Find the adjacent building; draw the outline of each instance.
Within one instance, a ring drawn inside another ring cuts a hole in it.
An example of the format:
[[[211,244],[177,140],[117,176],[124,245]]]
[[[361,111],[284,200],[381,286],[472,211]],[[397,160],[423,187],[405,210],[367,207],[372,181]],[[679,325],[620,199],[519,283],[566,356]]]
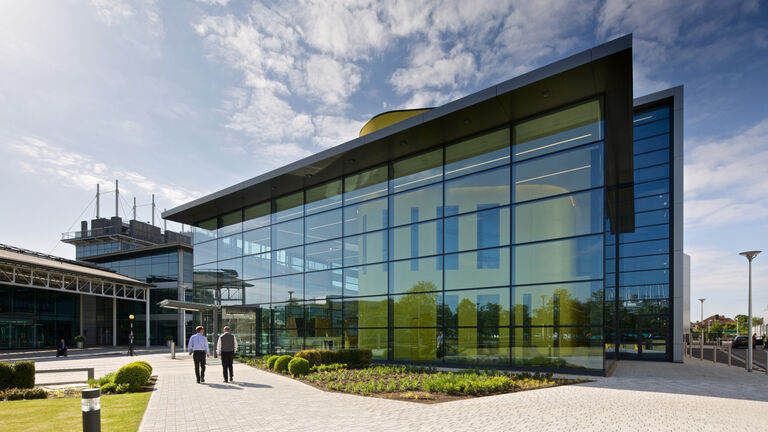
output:
[[[245,354],[294,352],[306,348],[369,348],[377,360],[452,366],[492,366],[604,373],[616,359],[682,361],[684,322],[688,319],[682,246],[682,87],[633,99],[631,39],[628,35],[434,109],[388,112],[370,120],[358,138],[163,213],[164,218],[194,226],[194,300],[174,306],[196,311],[208,330],[222,324],[233,326]]]
[[[97,218],[90,221],[90,229],[87,221],[81,221],[81,230],[62,234],[62,241],[76,246],[76,257],[80,261],[96,264],[124,276],[138,280],[151,286],[148,309],[142,309],[132,302],[118,301],[112,303],[93,300],[92,310],[96,313],[84,330],[87,338],[94,343],[104,345],[118,344],[123,345],[128,344],[130,321],[128,316],[135,316],[135,338],[139,341],[148,340],[151,345],[163,345],[170,339],[183,344],[185,332],[184,324],[192,318],[186,319],[183,312],[160,308],[157,304],[164,299],[185,300],[187,295],[191,296],[192,270],[192,247],[190,236],[167,230],[162,231],[160,227],[133,219],[125,222],[119,216],[108,218]],[[117,321],[117,333],[111,332],[113,313]]]
[[[115,304],[127,305],[132,311],[140,311],[144,314],[149,310],[150,284],[118,274],[95,265],[61,258],[6,245],[0,245],[0,349],[22,349],[54,347],[62,338],[71,346],[76,335],[85,335],[87,344],[113,344],[120,330],[118,324]],[[136,345],[150,344],[148,340],[137,337]],[[137,324],[135,329],[146,335],[144,330]]]

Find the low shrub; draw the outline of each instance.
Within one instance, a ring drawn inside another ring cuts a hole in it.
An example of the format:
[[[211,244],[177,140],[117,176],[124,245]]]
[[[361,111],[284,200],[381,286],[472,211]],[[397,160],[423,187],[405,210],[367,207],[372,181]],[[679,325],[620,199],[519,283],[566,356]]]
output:
[[[130,390],[130,386],[127,384],[118,384],[120,385],[116,385],[115,392],[115,393],[122,394],[127,392]]]
[[[103,376],[103,377],[95,379],[89,379],[88,382],[89,387],[93,388],[97,387],[101,388],[103,385],[111,382],[114,380],[115,372],[110,372]]]
[[[320,353],[316,350],[303,350],[295,354],[294,357],[301,358],[307,360],[310,368],[315,365],[321,364],[321,357]]]
[[[319,350],[318,353],[320,357],[320,361],[319,364],[325,364],[342,363],[338,359],[337,352],[329,350]]]
[[[275,363],[280,356],[278,355],[272,355],[268,357],[266,364],[269,369],[274,369],[274,367]]]
[[[24,390],[24,398],[27,399],[46,399],[48,396],[48,392],[41,388],[30,388],[32,389],[28,389]]]
[[[347,369],[347,364],[341,363],[334,363],[326,365],[321,364],[310,367],[311,372],[327,372]]]
[[[303,376],[308,374],[310,369],[309,365],[309,361],[304,358],[299,357],[295,357],[291,359],[288,365],[288,370],[291,375],[295,377],[298,376]]]
[[[372,351],[369,349],[342,349],[337,352],[337,363],[346,363],[350,369],[361,369],[370,366],[372,358]]]
[[[74,342],[83,342],[83,344],[86,340],[86,338],[84,336],[80,335],[76,336],[73,338]]]
[[[0,362],[0,391],[13,387],[13,367],[11,364],[5,363]]]
[[[12,387],[22,389],[33,388],[35,381],[35,365],[34,361],[21,361],[15,363],[13,369],[13,374]]]
[[[100,386],[100,390],[102,394],[115,393],[116,391],[117,386],[118,385],[113,382],[108,382]]]
[[[150,378],[150,373],[148,368],[141,364],[135,362],[123,366],[116,372],[114,380],[115,384],[127,384],[130,392],[136,392],[140,391],[142,387]]]
[[[273,369],[278,372],[284,373],[287,372],[289,363],[293,357],[289,355],[285,355],[281,356],[275,361]]]
[[[5,398],[9,401],[20,400],[24,399],[25,391],[25,389],[13,388],[6,390],[4,393]]]

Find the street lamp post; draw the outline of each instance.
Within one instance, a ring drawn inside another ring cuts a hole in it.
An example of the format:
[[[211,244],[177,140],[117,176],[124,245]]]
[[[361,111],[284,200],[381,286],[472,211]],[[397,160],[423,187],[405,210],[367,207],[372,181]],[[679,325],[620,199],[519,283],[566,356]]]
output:
[[[752,355],[753,345],[751,323],[752,325],[752,289],[751,266],[752,260],[762,251],[745,251],[738,254],[744,256],[748,259],[749,272],[748,287],[748,320],[747,324],[748,332],[747,336],[748,340],[747,361],[746,370],[751,373],[752,369]]]
[[[701,311],[699,326],[700,334],[700,359],[703,360],[703,347],[704,343],[703,322],[703,304],[706,299],[707,298],[699,298],[698,300],[700,301],[701,307],[700,311]]]
[[[130,324],[129,345],[129,356],[133,356],[134,354],[134,334],[133,330],[134,324],[134,318],[135,318],[133,314],[130,314],[129,317]]]

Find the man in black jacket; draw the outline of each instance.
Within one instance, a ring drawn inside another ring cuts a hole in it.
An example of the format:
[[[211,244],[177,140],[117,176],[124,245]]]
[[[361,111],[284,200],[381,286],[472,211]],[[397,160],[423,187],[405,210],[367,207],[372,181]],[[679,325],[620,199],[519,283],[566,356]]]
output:
[[[234,335],[231,334],[229,325],[223,328],[224,333],[220,335],[217,345],[217,352],[221,359],[222,366],[223,370],[224,382],[231,382],[233,378],[233,361],[234,355],[237,350],[237,341]]]

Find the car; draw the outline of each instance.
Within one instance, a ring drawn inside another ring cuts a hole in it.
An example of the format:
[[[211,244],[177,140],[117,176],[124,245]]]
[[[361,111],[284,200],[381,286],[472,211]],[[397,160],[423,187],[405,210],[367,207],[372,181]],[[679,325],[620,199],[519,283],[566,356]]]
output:
[[[737,348],[741,346],[747,347],[748,345],[748,336],[745,335],[735,336],[731,343],[731,347],[733,348]]]

